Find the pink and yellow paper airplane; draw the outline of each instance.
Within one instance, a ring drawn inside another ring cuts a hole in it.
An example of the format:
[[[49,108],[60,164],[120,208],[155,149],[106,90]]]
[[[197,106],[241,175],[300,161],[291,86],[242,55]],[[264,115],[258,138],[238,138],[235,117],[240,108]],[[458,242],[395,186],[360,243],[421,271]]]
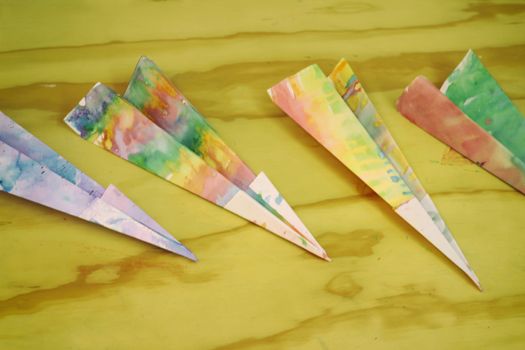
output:
[[[382,123],[379,115],[363,91],[357,93],[351,89],[362,89],[348,65],[342,60],[331,75],[331,79],[326,76],[317,65],[313,65],[285,79],[268,90],[270,99],[380,196],[384,200],[406,221],[421,234],[458,267],[480,288],[479,280],[448,232],[443,229],[444,224],[441,219],[433,219],[433,214],[437,211],[416,178],[397,145]]]

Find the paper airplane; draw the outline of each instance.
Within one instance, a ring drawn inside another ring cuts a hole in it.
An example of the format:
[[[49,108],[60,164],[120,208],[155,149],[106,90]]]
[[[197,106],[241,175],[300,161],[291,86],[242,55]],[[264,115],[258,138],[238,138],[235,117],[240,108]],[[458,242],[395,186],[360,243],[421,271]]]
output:
[[[464,261],[469,266],[468,262],[456,241],[439,213],[437,208],[412,169],[403,153],[385,124],[383,119],[376,109],[363,87],[360,81],[348,63],[345,59],[341,59],[329,76],[338,92],[366,130],[388,159],[392,165],[402,177],[410,190],[418,200],[432,219],[434,223],[448,241],[451,246]]]
[[[525,117],[512,102],[481,62],[478,56],[470,49],[467,54],[441,87],[442,92],[471,119],[500,142],[521,161],[525,163]]]
[[[388,203],[392,206],[395,212],[399,215],[420,233],[457,266],[479,286],[479,281],[473,272],[458,253],[452,247],[407,185],[400,174],[370,136],[339,94],[331,80],[327,78],[317,65],[312,65],[277,84],[268,90],[271,99],[286,113]]]
[[[425,78],[420,76],[415,79],[405,90],[398,101],[397,108],[406,118],[455,150],[515,188],[525,194],[525,164],[507,148],[466,115],[449,99],[444,95],[429,81]]]
[[[65,121],[73,130],[83,138],[137,165],[248,220],[255,223],[310,252],[329,261],[325,252],[280,220],[259,202],[243,191],[214,169],[196,154],[180,143],[145,116],[137,109],[106,86],[99,83],[93,87],[82,101],[66,116]]]
[[[264,173],[256,175],[224,141],[206,120],[189,101],[173,84],[163,73],[155,63],[146,57],[141,57],[134,71],[127,89],[123,97],[162,129],[205,161],[208,165],[216,170],[242,190],[258,201],[280,219],[293,228],[312,244],[324,251],[290,206]]]
[[[98,224],[110,229],[183,256],[192,260],[196,260],[195,256],[115,187],[111,186],[105,189],[71,164],[46,145],[5,115],[0,112],[0,189],[5,192]]]

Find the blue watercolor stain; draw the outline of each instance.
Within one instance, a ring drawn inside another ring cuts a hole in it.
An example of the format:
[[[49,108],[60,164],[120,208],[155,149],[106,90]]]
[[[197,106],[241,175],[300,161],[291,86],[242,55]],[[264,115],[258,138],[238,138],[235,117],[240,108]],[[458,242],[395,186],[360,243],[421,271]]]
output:
[[[20,161],[20,153],[16,153],[16,159],[13,159],[14,153],[12,156],[4,151],[1,152],[7,155],[9,163],[5,164],[0,164],[0,185],[3,190],[7,192],[10,192],[16,184],[17,180],[19,179],[23,172],[25,167],[23,162]]]
[[[390,177],[392,181],[396,183],[400,181],[400,177],[398,176],[392,176]]]

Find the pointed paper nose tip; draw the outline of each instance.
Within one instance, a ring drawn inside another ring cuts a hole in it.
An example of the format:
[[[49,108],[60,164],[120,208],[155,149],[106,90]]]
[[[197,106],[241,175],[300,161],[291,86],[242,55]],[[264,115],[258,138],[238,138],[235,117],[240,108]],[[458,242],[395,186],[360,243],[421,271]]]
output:
[[[468,276],[480,291],[481,292],[483,292],[484,289],[483,288],[478,277],[470,266],[471,265],[467,265],[470,271],[469,272]]]
[[[198,262],[198,259],[193,253],[189,252],[192,253],[187,257],[194,262]]]
[[[184,246],[182,246],[184,249],[184,254],[181,255],[183,256],[194,262],[198,262],[198,259],[189,249]]]

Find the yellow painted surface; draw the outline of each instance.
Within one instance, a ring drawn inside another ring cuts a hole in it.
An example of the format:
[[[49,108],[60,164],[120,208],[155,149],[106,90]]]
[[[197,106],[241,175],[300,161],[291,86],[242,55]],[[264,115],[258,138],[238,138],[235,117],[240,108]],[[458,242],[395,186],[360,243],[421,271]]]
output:
[[[521,2],[414,1],[156,1],[119,0],[61,1],[0,0],[0,109],[105,186],[113,182],[198,255],[201,262],[194,263],[88,223],[0,193],[0,349],[504,349],[525,348],[525,197],[459,156],[405,120],[395,111],[394,101],[416,74],[424,74],[439,84],[469,49],[473,47],[521,110],[525,112],[525,5]],[[240,155],[256,170],[265,170],[333,258],[331,264],[313,257],[294,246],[78,138],[61,121],[95,81],[105,82],[122,92],[139,56],[145,54],[157,62]],[[271,103],[264,90],[279,80],[312,63],[319,63],[327,74],[342,55],[349,60],[419,176],[439,208],[485,287],[483,294],[400,219],[381,200]]]

